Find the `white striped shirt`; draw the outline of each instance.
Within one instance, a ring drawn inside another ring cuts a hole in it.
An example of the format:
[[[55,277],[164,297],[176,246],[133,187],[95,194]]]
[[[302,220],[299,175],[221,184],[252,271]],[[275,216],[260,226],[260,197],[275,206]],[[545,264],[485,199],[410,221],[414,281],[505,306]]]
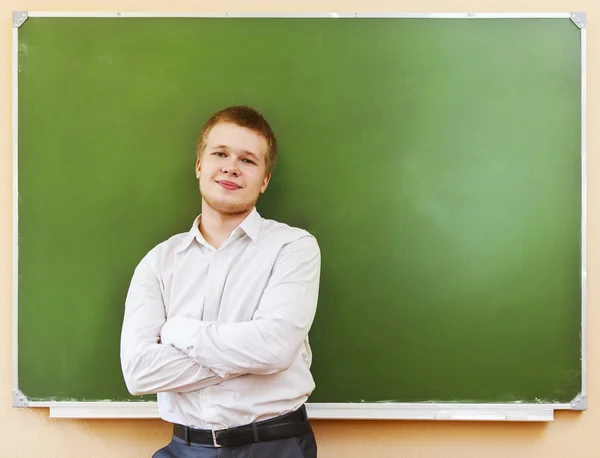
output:
[[[189,232],[176,235],[152,249],[136,267],[127,296],[121,342],[121,360],[124,377],[129,391],[134,395],[158,393],[159,414],[166,421],[204,429],[222,429],[271,418],[297,409],[305,402],[315,386],[310,370],[312,356],[308,341],[308,333],[316,311],[320,270],[320,252],[315,238],[306,231],[261,218],[255,208],[218,250],[208,244],[199,231],[199,215]]]

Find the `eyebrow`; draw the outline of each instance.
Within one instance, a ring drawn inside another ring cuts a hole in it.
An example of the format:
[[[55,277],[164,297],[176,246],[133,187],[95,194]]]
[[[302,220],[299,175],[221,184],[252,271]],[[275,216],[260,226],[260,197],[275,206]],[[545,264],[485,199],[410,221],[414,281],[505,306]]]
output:
[[[241,150],[242,154],[245,154],[254,158],[255,160],[260,161],[260,158],[254,153],[250,151],[246,150]],[[229,148],[225,145],[218,145],[211,148],[209,149],[214,150],[220,149],[229,150]]]

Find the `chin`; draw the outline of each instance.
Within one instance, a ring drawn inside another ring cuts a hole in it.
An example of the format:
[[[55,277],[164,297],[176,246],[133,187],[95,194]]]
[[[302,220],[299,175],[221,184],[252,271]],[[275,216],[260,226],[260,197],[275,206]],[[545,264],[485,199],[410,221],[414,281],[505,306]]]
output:
[[[255,205],[257,201],[251,202],[233,202],[214,198],[210,196],[203,196],[203,200],[207,203],[206,204],[215,210],[223,214],[230,215],[237,215],[247,213],[251,211]]]

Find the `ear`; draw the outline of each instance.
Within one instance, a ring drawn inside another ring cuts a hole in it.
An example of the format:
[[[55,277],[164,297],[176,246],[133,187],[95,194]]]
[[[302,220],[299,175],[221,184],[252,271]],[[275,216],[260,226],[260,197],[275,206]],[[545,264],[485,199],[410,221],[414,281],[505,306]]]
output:
[[[195,167],[196,178],[198,179],[200,178],[201,166],[201,159],[197,159]]]
[[[268,185],[271,177],[271,174],[267,174],[265,177],[264,176],[263,183],[260,190],[261,194],[264,193],[267,188]]]

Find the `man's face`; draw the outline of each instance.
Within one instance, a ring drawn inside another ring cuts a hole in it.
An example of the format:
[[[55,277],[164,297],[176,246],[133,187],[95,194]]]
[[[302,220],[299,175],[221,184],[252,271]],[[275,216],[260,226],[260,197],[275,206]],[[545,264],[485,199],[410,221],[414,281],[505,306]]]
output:
[[[266,165],[265,161],[268,148],[267,140],[261,135],[250,129],[242,127],[232,123],[218,123],[211,130],[208,135],[205,149],[201,157],[196,163],[196,175],[199,180],[199,185],[203,200],[211,207],[223,214],[232,215],[247,213],[254,207],[260,194],[265,191],[269,182],[270,175],[266,175]]]

